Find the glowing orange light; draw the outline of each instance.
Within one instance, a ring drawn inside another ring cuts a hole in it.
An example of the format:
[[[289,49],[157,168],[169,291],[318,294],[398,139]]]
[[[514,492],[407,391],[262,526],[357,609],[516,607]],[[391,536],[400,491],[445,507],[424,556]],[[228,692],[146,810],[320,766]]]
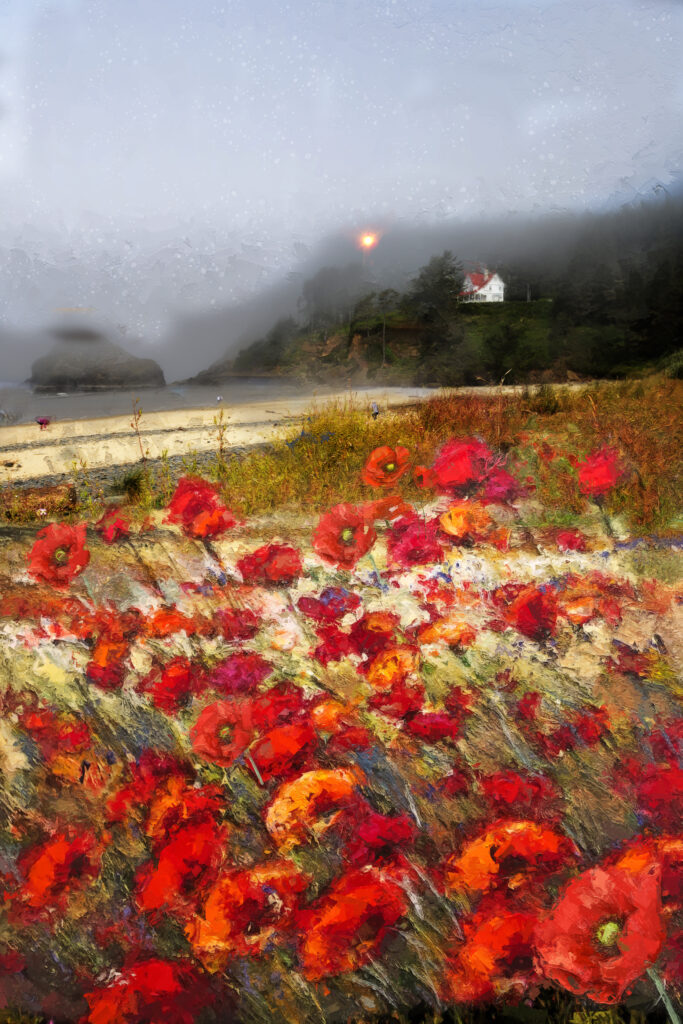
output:
[[[373,247],[377,244],[377,236],[372,233],[367,233],[362,235],[360,239],[360,243],[361,247],[365,249],[369,249]]]

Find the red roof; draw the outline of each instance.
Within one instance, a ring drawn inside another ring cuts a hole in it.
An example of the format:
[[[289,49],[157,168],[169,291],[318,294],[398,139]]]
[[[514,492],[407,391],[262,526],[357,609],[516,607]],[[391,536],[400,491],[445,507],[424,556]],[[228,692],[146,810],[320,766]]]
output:
[[[470,285],[463,290],[462,294],[470,294],[478,291],[482,288],[493,278],[494,274],[492,273],[486,273],[474,272],[466,275],[466,283],[468,278],[469,278]]]

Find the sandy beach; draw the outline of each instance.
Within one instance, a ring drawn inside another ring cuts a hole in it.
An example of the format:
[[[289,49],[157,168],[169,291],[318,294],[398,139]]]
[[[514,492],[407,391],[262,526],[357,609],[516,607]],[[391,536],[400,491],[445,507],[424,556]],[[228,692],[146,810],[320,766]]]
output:
[[[150,460],[206,454],[216,449],[218,441],[216,421],[222,408],[226,425],[225,446],[231,450],[274,441],[286,427],[295,428],[314,405],[352,397],[367,405],[369,414],[373,400],[383,410],[408,404],[434,394],[433,389],[409,388],[379,388],[358,391],[308,392],[282,397],[281,392],[275,397],[229,405],[225,400],[202,407],[153,410],[152,394],[141,392],[140,405],[143,410],[139,425],[143,452]],[[44,431],[32,420],[0,427],[0,482],[17,483],[72,475],[75,465],[84,463],[88,470],[104,470],[138,462],[141,457],[140,442],[131,425],[132,414],[130,410],[116,415],[63,419],[55,418]],[[51,415],[48,405],[59,402],[57,396],[31,396],[31,406],[41,407],[41,415]],[[80,396],[94,409],[99,401],[106,408],[112,393],[101,396],[91,394]]]

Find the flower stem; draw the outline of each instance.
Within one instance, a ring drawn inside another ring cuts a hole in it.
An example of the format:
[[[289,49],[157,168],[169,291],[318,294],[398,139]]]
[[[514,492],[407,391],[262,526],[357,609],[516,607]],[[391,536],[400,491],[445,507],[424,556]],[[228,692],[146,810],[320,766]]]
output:
[[[654,968],[647,969],[647,975],[653,983],[666,1010],[671,1024],[681,1024],[681,1019],[673,1005],[667,991],[663,980]]]

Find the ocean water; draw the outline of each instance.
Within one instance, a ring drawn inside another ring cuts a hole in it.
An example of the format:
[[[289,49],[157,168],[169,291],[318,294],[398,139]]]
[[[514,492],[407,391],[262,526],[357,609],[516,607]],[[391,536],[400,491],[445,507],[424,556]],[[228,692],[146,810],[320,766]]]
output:
[[[34,393],[29,385],[0,382],[0,425],[31,422],[38,416],[50,417],[54,421],[132,414],[134,399],[138,399],[140,408],[145,412],[214,407],[228,409],[232,407],[282,398],[323,395],[337,389],[301,385],[269,379],[245,378],[218,386],[170,385],[162,388],[128,389],[91,392],[70,392],[55,394]]]

